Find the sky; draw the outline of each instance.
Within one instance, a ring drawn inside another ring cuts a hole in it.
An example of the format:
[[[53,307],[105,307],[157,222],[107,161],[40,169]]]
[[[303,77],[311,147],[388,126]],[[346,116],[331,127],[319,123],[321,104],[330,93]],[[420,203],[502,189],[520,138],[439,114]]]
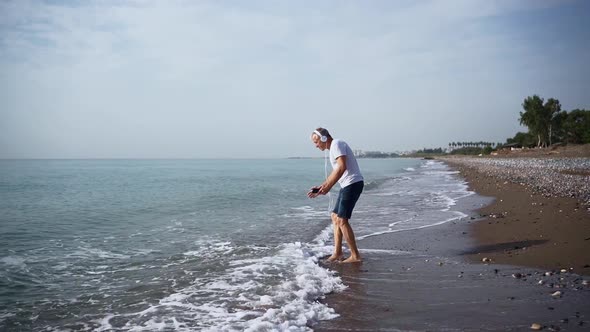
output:
[[[482,141],[503,142],[517,132],[527,130],[518,121],[524,98],[534,95],[559,99],[563,110],[590,109],[590,1],[499,0],[379,1],[34,1],[0,1],[0,158],[271,158],[323,156],[310,142],[310,133],[317,127],[327,127],[335,138],[342,138],[354,149],[389,152],[448,146],[450,142]]]

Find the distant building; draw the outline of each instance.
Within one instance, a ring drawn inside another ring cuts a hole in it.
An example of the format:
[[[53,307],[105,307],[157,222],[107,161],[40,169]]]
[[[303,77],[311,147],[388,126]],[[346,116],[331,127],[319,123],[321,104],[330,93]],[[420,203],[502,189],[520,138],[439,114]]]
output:
[[[353,153],[356,157],[361,158],[386,158],[399,157],[399,153],[393,153],[378,151],[369,151],[357,150],[353,150]]]

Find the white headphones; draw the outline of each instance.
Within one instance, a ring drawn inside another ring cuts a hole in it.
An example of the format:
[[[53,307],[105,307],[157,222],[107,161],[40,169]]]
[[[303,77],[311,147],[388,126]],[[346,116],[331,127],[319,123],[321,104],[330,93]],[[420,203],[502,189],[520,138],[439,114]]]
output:
[[[314,131],[315,135],[316,134],[320,137],[320,141],[325,143],[326,141],[327,143],[328,137],[326,136],[321,134],[319,131],[315,130]]]

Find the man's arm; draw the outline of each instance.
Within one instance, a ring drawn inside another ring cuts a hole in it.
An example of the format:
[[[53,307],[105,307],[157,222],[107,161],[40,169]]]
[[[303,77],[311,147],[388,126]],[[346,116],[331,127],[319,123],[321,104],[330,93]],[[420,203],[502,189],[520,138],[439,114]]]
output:
[[[322,184],[320,189],[319,194],[324,194],[328,193],[331,189],[342,176],[346,170],[346,155],[342,155],[336,159],[337,165],[328,177],[326,181]]]

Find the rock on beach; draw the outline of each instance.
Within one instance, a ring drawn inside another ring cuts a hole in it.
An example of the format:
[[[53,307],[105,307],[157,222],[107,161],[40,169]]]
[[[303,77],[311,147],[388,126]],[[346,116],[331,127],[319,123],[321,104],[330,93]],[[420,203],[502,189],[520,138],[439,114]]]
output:
[[[467,167],[474,168],[487,175],[507,181],[529,187],[534,192],[549,197],[569,197],[579,199],[590,209],[590,178],[587,174],[590,170],[590,158],[502,158],[498,159],[490,158],[456,157],[440,159],[461,164]]]

